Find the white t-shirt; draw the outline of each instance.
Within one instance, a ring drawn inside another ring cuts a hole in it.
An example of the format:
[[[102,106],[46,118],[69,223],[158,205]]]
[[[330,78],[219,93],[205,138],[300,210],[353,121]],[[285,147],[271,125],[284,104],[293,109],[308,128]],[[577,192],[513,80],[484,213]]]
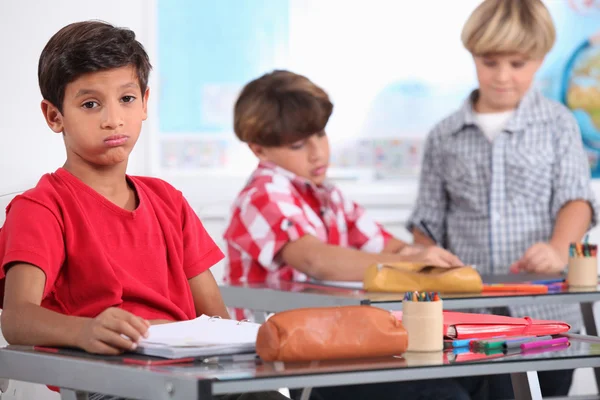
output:
[[[487,138],[492,142],[497,135],[502,131],[513,114],[514,110],[507,111],[498,113],[474,113],[475,117],[475,121]]]

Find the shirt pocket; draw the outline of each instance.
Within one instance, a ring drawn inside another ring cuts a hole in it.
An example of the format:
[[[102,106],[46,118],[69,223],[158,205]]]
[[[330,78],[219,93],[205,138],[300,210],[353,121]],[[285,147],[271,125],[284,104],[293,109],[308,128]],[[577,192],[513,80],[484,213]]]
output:
[[[507,197],[512,204],[519,205],[525,205],[536,208],[548,208],[552,194],[552,185],[553,155],[552,151],[548,149],[532,148],[517,148],[507,156],[505,176],[506,180]]]
[[[443,165],[445,173],[445,186],[452,206],[456,206],[456,210],[472,211],[480,208],[481,199],[479,198],[477,190],[478,185],[481,186],[481,182],[478,182],[476,174],[477,168],[475,160],[466,160],[461,155],[453,154],[448,154],[445,158]]]

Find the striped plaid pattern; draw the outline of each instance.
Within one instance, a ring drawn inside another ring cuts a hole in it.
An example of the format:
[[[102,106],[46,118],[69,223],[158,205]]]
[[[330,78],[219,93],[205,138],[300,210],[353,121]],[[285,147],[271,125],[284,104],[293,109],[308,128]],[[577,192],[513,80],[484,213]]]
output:
[[[465,263],[476,265],[480,273],[508,273],[510,265],[521,257],[530,246],[538,242],[547,242],[551,237],[556,216],[561,207],[569,201],[579,199],[589,201],[594,211],[593,226],[599,212],[591,189],[589,167],[576,120],[564,106],[545,98],[533,88],[524,97],[502,133],[490,142],[475,124],[472,102],[477,92],[473,92],[462,108],[436,125],[427,138],[417,203],[408,223],[408,228],[419,227],[420,221],[425,220],[433,234]],[[515,316],[564,320],[576,330],[581,329],[582,319],[578,304],[511,307],[510,312]]]
[[[311,235],[326,243],[337,246],[350,247],[373,253],[381,252],[391,235],[367,215],[362,207],[344,197],[339,189],[328,183],[317,186],[271,163],[260,163],[237,198],[232,208],[232,215],[224,237],[227,243],[228,261],[225,274],[227,282],[263,282],[267,280],[277,279],[303,281],[307,279],[306,275],[283,263],[278,254],[285,244],[296,240],[305,235]]]

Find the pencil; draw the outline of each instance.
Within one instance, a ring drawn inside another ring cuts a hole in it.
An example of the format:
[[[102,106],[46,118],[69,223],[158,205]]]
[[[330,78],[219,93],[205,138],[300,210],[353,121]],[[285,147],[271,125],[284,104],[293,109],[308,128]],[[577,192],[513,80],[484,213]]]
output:
[[[422,220],[421,219],[420,224],[423,228],[425,231],[425,232],[436,245],[439,245],[439,243],[429,228],[424,220]]]

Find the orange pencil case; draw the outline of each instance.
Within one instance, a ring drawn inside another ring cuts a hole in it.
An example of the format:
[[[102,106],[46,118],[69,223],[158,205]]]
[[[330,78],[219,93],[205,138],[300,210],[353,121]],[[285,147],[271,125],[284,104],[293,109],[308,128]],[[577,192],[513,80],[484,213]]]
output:
[[[296,309],[277,313],[270,318],[259,328],[256,344],[256,352],[264,361],[283,361],[288,362],[345,359],[399,355],[407,349],[407,332],[399,321],[389,311],[369,306],[347,306],[345,307],[315,308]]]

